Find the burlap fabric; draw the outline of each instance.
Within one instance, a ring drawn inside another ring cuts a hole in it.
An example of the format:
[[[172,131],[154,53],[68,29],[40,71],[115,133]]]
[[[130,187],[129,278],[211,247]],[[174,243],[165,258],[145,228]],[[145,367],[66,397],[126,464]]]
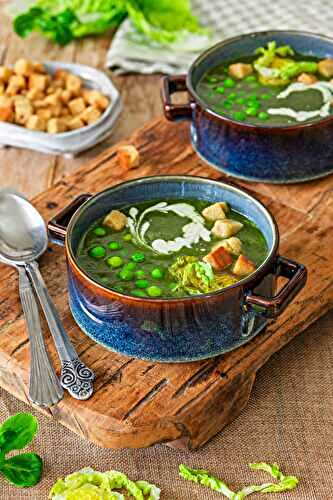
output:
[[[88,465],[100,470],[115,469],[123,471],[133,478],[143,478],[156,483],[162,488],[162,500],[205,500],[217,498],[222,496],[192,483],[188,483],[179,478],[177,470],[180,463],[208,469],[226,480],[231,486],[240,487],[253,482],[260,482],[268,478],[262,473],[248,471],[246,464],[251,461],[277,461],[286,472],[296,474],[301,480],[299,488],[292,492],[279,495],[266,495],[266,498],[305,500],[333,500],[333,372],[332,368],[333,350],[333,314],[329,314],[275,355],[259,372],[249,404],[240,416],[205,447],[195,452],[179,451],[160,446],[142,450],[105,450],[85,441],[66,429],[36,412],[40,425],[40,431],[31,449],[39,453],[44,459],[45,467],[43,478],[39,485],[31,489],[19,490],[10,486],[0,477],[0,500],[40,499],[46,499],[51,485],[57,478]],[[0,416],[1,420],[16,412],[30,410],[27,406],[1,390]],[[260,496],[252,496],[254,500]]]

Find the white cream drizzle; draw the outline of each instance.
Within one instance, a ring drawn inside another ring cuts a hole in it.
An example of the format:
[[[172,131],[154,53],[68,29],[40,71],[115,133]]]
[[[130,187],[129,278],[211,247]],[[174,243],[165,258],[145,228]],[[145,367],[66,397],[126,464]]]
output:
[[[300,110],[302,111],[296,111],[291,108],[284,107],[280,108],[270,108],[266,111],[271,115],[289,116],[299,122],[302,122],[317,116],[322,117],[329,116],[333,90],[333,84],[322,81],[309,85],[299,82],[292,83],[283,91],[277,95],[277,99],[282,99],[288,97],[291,93],[295,92],[311,90],[318,90],[323,95],[323,104],[319,109],[311,111]]]

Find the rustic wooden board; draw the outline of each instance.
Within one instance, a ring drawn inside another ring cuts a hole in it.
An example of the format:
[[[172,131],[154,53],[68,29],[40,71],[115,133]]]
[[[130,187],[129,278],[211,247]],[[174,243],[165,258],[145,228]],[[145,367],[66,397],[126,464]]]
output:
[[[63,401],[46,413],[85,438],[105,447],[142,447],[164,442],[173,446],[194,448],[202,445],[238,415],[247,402],[258,370],[270,357],[331,307],[333,296],[333,271],[331,252],[333,242],[332,221],[333,216],[332,197],[333,176],[320,181],[290,186],[278,186],[240,183],[264,202],[277,218],[281,234],[281,253],[306,265],[309,272],[308,285],[276,323],[249,343],[232,352],[214,359],[186,364],[162,364],[145,362],[113,353],[95,344],[81,332],[72,319],[67,302],[66,265],[63,250],[52,245],[41,260],[41,270],[66,328],[84,362],[94,370],[97,376],[94,396],[87,402],[76,401],[66,395]],[[190,145],[187,124],[171,124],[160,118],[136,132],[130,140],[140,151],[141,163],[138,169],[126,170],[117,164],[116,148],[107,150],[94,160],[87,163],[70,176],[62,178],[54,187],[36,197],[33,202],[47,220],[81,192],[96,192],[126,179],[163,173],[200,175],[225,180],[225,176],[204,165],[195,155]],[[27,391],[29,360],[29,346],[17,290],[17,278],[14,270],[0,266],[0,385],[27,403]],[[45,328],[48,348],[57,367],[59,366],[50,335]]]

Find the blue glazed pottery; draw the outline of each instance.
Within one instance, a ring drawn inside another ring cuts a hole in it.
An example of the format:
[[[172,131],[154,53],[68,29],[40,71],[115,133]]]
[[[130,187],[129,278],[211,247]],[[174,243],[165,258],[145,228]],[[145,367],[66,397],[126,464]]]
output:
[[[162,95],[165,116],[170,120],[186,119],[191,121],[191,135],[193,147],[201,158],[210,165],[227,174],[244,180],[274,183],[289,183],[305,181],[325,176],[333,172],[333,115],[316,122],[284,126],[255,125],[237,121],[217,114],[207,106],[196,93],[196,85],[203,75],[211,68],[226,61],[252,54],[259,47],[273,40],[279,45],[290,45],[299,53],[306,56],[314,56],[320,58],[333,58],[333,39],[327,37],[300,31],[269,31],[243,35],[226,40],[212,47],[197,58],[190,68],[187,76],[183,75],[163,78]],[[188,103],[180,105],[171,104],[171,93],[188,90],[190,98]]]
[[[110,188],[94,196],[84,195],[78,198],[49,223],[51,238],[58,242],[65,241],[69,280],[69,303],[74,318],[81,329],[95,341],[114,351],[144,359],[165,362],[184,362],[212,357],[234,349],[252,338],[281,313],[304,285],[306,280],[306,271],[303,266],[277,255],[279,235],[274,219],[262,204],[245,192],[235,187],[219,182],[198,177],[182,176],[157,176],[134,180]],[[130,296],[111,290],[90,278],[77,263],[76,254],[81,236],[92,223],[110,211],[130,204],[164,198],[177,200],[185,198],[215,202],[223,200],[231,204],[234,209],[245,215],[257,224],[265,237],[269,248],[269,253],[265,261],[252,275],[221,291],[184,298],[145,298]],[[275,296],[277,275],[285,276],[288,282]]]

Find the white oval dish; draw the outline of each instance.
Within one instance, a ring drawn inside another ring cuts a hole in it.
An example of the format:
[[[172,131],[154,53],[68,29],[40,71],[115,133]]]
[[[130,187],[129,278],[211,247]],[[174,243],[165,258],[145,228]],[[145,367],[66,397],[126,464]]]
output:
[[[50,74],[54,73],[57,69],[64,69],[80,77],[83,81],[85,87],[99,90],[110,99],[110,104],[99,119],[94,123],[76,130],[56,134],[52,134],[45,132],[30,130],[22,126],[0,121],[0,145],[5,146],[11,146],[36,150],[45,153],[58,155],[73,156],[85,150],[90,148],[103,140],[110,134],[112,129],[122,110],[122,104],[120,94],[109,78],[102,72],[85,65],[52,61],[48,61],[44,63],[45,68]]]

